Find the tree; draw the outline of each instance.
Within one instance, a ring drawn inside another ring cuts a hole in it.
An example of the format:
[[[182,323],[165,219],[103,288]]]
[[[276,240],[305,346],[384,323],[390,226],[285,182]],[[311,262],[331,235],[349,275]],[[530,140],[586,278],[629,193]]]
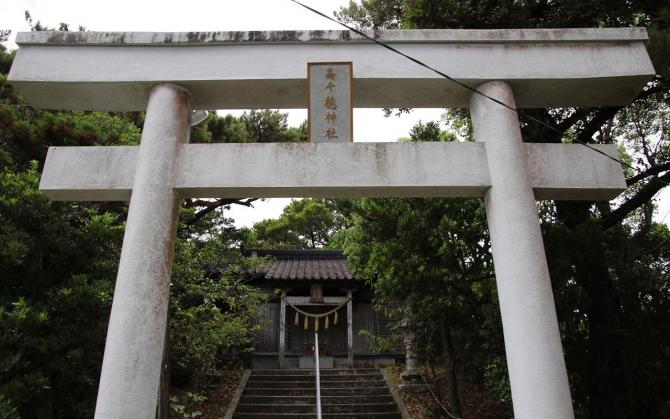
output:
[[[489,252],[489,243],[485,231],[486,222],[482,201],[477,199],[362,199],[354,201],[351,216],[351,225],[344,233],[344,250],[356,276],[368,279],[375,290],[376,308],[385,312],[392,318],[409,318],[413,324],[419,325],[419,349],[423,359],[431,364],[442,363],[447,366],[452,391],[449,402],[452,407],[460,405],[458,394],[459,382],[456,378],[456,368],[469,371],[463,390],[466,409],[471,399],[465,388],[472,386],[479,386],[485,373],[505,361],[496,302],[495,284]],[[489,391],[490,409],[497,409],[495,400],[509,401],[508,396],[496,394],[495,385],[505,378],[497,374],[492,382],[483,382]]]
[[[262,142],[306,142],[306,121],[298,127],[289,127],[287,123],[288,114],[273,110],[266,109],[264,110],[252,110],[244,113],[239,118],[229,114],[220,117],[215,111],[209,111],[207,120],[192,129],[191,143],[239,143]]]
[[[169,341],[172,381],[178,383],[191,382],[197,384],[207,384],[221,364],[222,353],[237,356],[251,350],[253,333],[257,330],[258,305],[267,297],[258,289],[247,285],[247,280],[257,261],[243,256],[239,246],[245,239],[246,232],[236,229],[229,220],[221,219],[212,222],[218,227],[208,229],[209,234],[204,237],[181,237],[177,242],[173,275],[171,286]]]
[[[653,222],[653,196],[670,183],[670,163],[667,120],[669,102],[668,61],[669,8],[667,4],[651,1],[617,1],[491,2],[479,1],[471,2],[416,0],[370,0],[341,9],[337,16],[361,27],[442,28],[583,27],[625,26],[640,25],[648,27],[651,37],[648,47],[659,74],[629,107],[524,110],[520,116],[523,136],[529,141],[601,143],[619,142],[626,161],[635,168],[627,170],[629,190],[615,202],[550,202],[542,204],[543,229],[563,338],[577,414],[590,418],[661,417],[668,414],[664,398],[649,389],[651,383],[659,388],[669,385],[661,378],[669,360],[667,349],[668,332],[637,326],[661,319],[669,319],[667,287],[667,254],[649,250],[661,246],[667,236],[667,227]],[[467,110],[451,110],[444,115],[450,126],[461,128],[466,137],[470,134]],[[637,342],[657,342],[645,347]],[[652,265],[653,269],[642,268],[643,263]],[[539,124],[525,115],[544,122]]]
[[[98,205],[49,202],[37,189],[39,178],[37,162],[19,172],[6,168],[0,172],[0,266],[3,273],[0,288],[0,395],[10,407],[0,407],[0,415],[9,417],[51,415],[62,417],[91,417],[102,357],[103,345],[113,288],[113,284],[123,231],[123,215]],[[16,410],[16,415],[1,410],[11,408]]]
[[[306,122],[297,127],[288,127],[287,122],[288,115],[275,110],[251,110],[238,118],[229,114],[223,117],[219,116],[216,112],[210,111],[207,120],[192,130],[191,143],[221,143],[278,142],[302,142],[307,141]],[[260,198],[252,197],[242,197],[238,198],[226,198],[210,200],[194,199],[189,200],[184,204],[187,208],[196,210],[189,212],[190,216],[185,222],[183,228],[189,229],[203,219],[211,216],[218,217],[219,213],[233,205],[241,205],[250,207]]]
[[[276,219],[267,219],[255,224],[253,228],[258,245],[264,248],[286,247],[291,248],[309,248],[313,249],[329,245],[331,239],[337,230],[342,228],[343,220],[335,213],[332,204],[325,200],[313,199],[304,199],[302,200],[295,200],[285,207],[281,216]]]
[[[272,142],[295,142],[306,141],[306,136],[305,125],[298,129],[288,129],[287,118],[288,115],[274,110],[252,110],[242,115],[241,120],[245,125],[250,135],[250,142],[259,142],[263,143]]]

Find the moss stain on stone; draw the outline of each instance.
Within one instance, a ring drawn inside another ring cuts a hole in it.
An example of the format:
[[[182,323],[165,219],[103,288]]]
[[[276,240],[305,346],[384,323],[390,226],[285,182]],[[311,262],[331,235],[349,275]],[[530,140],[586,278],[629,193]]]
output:
[[[253,42],[266,41],[267,39],[267,32],[261,31],[249,31],[248,34],[248,40],[249,42]]]

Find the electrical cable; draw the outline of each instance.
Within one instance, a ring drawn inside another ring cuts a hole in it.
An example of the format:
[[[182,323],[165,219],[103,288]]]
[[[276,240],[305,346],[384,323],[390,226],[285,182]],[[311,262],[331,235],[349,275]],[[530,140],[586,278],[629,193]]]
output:
[[[429,391],[437,403],[451,419],[462,419],[450,413],[448,409],[444,406],[435,394],[423,374],[418,374],[420,375]]]
[[[386,43],[372,37],[364,32],[346,24],[296,0],[289,0],[292,2],[314,13],[340,25],[374,43],[379,45],[419,65],[464,88],[472,92],[488,99],[516,113],[553,131],[558,133],[562,136],[564,133],[555,127],[539,119],[525,113],[491,96],[484,93],[473,87],[454,78],[443,72],[436,69],[413,57],[400,51]],[[575,142],[620,164],[633,170],[637,171],[638,169],[629,164],[618,159],[580,140],[574,139]],[[669,183],[659,179],[659,181],[666,185],[670,185]]]

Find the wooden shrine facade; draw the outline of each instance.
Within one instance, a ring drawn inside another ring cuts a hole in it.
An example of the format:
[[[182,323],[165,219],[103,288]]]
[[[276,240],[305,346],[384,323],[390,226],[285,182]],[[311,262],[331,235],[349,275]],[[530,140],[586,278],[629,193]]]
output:
[[[318,327],[322,367],[338,368],[383,366],[393,364],[405,355],[400,350],[382,353],[373,350],[363,330],[374,336],[389,336],[388,319],[373,310],[371,289],[362,281],[353,277],[341,250],[283,250],[253,250],[248,252],[259,257],[268,257],[268,263],[263,265],[251,283],[268,293],[269,298],[263,305],[260,318],[261,330],[256,334],[251,364],[253,369],[282,368],[311,368],[314,339],[314,333]]]

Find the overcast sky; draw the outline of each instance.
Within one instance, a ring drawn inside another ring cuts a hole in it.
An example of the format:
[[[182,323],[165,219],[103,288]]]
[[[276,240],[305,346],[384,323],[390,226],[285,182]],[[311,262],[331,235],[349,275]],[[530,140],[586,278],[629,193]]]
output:
[[[91,31],[161,31],[170,32],[193,31],[270,30],[342,29],[343,28],[287,0],[193,0],[189,1],[161,0],[117,0],[110,2],[87,0],[0,0],[0,29],[11,29],[13,33],[7,45],[11,48],[16,47],[13,41],[16,32],[30,30],[24,19],[25,10],[29,11],[34,21],[38,20],[45,26],[56,27],[62,22],[69,24],[72,30],[76,30],[80,25]],[[418,121],[439,120],[442,109],[416,109],[408,116],[384,118],[381,109],[356,109],[354,113],[354,141],[393,141],[408,134],[409,129]],[[235,219],[238,226],[249,226],[260,219],[277,217],[289,199],[273,199],[255,205],[255,209],[235,208],[230,211],[230,216]],[[302,0],[306,4],[330,15],[341,7],[348,4],[349,0]],[[665,190],[658,218],[670,223],[670,192]],[[290,110],[289,115],[289,125],[297,125],[306,119],[306,111]]]

